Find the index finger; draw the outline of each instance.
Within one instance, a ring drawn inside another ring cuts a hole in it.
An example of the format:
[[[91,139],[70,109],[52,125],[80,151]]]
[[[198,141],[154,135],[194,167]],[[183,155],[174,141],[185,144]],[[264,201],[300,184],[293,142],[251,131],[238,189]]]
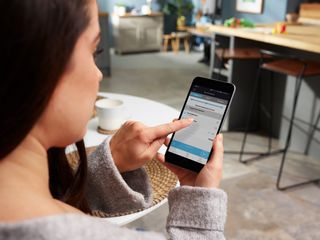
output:
[[[150,142],[155,140],[156,139],[165,137],[171,133],[175,132],[189,126],[193,121],[193,119],[191,118],[186,118],[188,119],[183,119],[168,123],[160,125],[153,127],[147,128],[145,131],[145,135],[149,140]]]

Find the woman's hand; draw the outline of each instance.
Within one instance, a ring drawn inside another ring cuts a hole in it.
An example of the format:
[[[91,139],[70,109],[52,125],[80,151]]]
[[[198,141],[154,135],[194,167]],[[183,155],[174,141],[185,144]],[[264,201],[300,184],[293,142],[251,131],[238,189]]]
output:
[[[210,188],[218,188],[222,177],[223,159],[223,138],[222,134],[218,134],[214,141],[213,148],[213,152],[208,162],[207,163],[197,175],[197,173],[180,167],[169,163],[165,162],[164,156],[162,154],[158,153],[156,158],[177,175],[181,186],[184,185],[203,187]],[[165,145],[169,145],[168,144],[170,140],[166,138]]]
[[[169,134],[179,130],[188,126],[192,123],[193,119],[184,119],[173,122],[161,125],[154,127],[148,127],[143,124],[139,122],[129,121],[124,124],[115,134],[110,141],[110,145],[111,153],[113,157],[115,164],[120,172],[132,171],[141,167],[155,156]]]

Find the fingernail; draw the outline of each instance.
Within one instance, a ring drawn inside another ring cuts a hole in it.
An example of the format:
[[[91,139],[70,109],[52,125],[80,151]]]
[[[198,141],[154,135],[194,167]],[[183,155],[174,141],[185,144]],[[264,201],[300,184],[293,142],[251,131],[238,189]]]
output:
[[[192,118],[187,118],[188,123],[189,122],[193,122],[195,120]]]
[[[223,140],[223,136],[220,132],[219,136],[219,140],[222,141]]]

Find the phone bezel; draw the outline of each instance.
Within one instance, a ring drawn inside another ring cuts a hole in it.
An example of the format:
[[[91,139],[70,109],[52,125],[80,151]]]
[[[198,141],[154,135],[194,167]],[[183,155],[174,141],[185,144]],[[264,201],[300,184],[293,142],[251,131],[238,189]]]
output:
[[[236,88],[234,84],[212,79],[205,78],[201,77],[195,77],[190,87],[186,98],[179,116],[180,120],[184,110],[191,91],[194,85],[198,85],[202,87],[213,88],[217,90],[226,92],[232,94],[229,100],[225,111],[223,115],[222,120],[219,126],[217,133],[219,133],[223,124],[226,115],[228,111],[233,98],[234,94]],[[165,154],[165,161],[196,172],[200,172],[204,165],[204,164],[199,163],[192,160],[168,151],[169,148],[174,137],[175,133],[173,133]],[[208,161],[212,153],[213,149],[211,148],[209,156],[207,160]]]

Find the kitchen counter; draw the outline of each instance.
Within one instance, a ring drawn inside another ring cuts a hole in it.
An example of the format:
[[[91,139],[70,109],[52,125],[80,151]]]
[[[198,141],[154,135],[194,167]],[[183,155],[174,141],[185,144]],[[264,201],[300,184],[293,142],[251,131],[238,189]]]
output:
[[[304,25],[287,25],[287,32],[284,34],[272,34],[271,32],[274,25],[269,24],[267,25],[259,25],[255,28],[230,28],[223,26],[214,25],[210,26],[209,31],[218,34],[222,34],[222,35],[238,37],[246,39],[251,40],[292,48],[315,53],[320,53],[320,26]]]

